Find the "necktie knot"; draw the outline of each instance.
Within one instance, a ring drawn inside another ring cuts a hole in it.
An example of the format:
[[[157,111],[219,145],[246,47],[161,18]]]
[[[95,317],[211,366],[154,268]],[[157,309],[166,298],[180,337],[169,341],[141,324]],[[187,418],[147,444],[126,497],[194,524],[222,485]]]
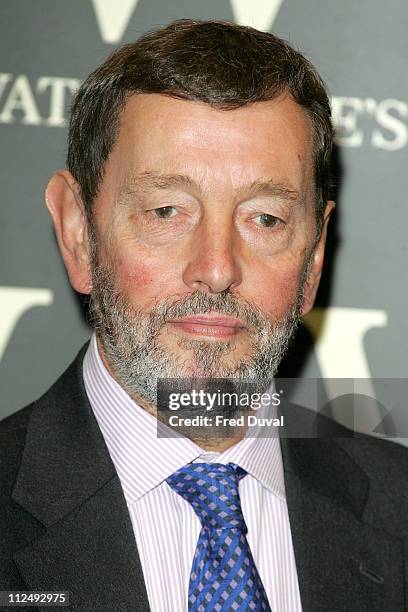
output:
[[[168,484],[192,506],[204,528],[217,530],[226,529],[238,529],[246,534],[247,530],[242,512],[238,488],[240,479],[246,475],[246,471],[234,464],[230,463],[226,465],[215,463],[192,463],[178,470],[167,479]]]

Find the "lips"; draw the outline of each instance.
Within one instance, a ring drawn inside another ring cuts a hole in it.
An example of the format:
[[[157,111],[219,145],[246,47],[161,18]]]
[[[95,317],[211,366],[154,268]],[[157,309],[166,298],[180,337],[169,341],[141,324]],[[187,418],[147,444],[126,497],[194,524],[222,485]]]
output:
[[[182,331],[192,334],[201,335],[212,337],[225,337],[237,335],[241,331],[245,329],[245,325],[238,319],[219,315],[194,315],[171,321],[170,320],[171,325]]]

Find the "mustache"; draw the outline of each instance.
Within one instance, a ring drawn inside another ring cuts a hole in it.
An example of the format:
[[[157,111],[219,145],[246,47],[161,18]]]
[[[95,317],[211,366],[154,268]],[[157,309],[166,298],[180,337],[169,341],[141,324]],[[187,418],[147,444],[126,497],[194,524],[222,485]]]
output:
[[[198,291],[176,299],[171,299],[167,298],[156,302],[149,314],[154,317],[158,323],[164,324],[169,320],[180,318],[190,315],[208,314],[216,312],[222,315],[233,316],[237,318],[247,327],[251,329],[258,329],[272,324],[269,318],[259,307],[240,296],[233,295],[228,289],[214,295],[203,291]]]

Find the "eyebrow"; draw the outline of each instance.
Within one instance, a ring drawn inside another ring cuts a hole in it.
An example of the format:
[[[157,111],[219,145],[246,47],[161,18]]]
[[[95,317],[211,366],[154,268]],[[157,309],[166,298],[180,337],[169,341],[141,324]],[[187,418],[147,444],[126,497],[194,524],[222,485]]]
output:
[[[175,187],[180,187],[199,188],[199,185],[187,175],[179,174],[162,174],[154,172],[145,172],[131,178],[131,179],[119,188],[119,195],[134,195],[137,191],[150,192],[154,190],[163,190]]]
[[[126,200],[126,196],[132,196],[140,192],[149,193],[155,190],[164,190],[174,188],[186,188],[193,189],[202,193],[204,190],[201,185],[189,176],[184,174],[163,174],[156,172],[147,171],[133,177],[118,189],[118,201]],[[238,191],[238,197],[252,197],[260,195],[279,197],[287,201],[292,204],[297,204],[300,200],[300,194],[295,190],[283,184],[277,182],[272,179],[258,179],[246,186],[242,186]]]
[[[283,184],[277,182],[272,179],[263,180],[259,179],[252,183],[247,187],[242,188],[242,191],[252,196],[262,195],[279,197],[293,204],[297,204],[300,200],[300,196],[299,192]]]

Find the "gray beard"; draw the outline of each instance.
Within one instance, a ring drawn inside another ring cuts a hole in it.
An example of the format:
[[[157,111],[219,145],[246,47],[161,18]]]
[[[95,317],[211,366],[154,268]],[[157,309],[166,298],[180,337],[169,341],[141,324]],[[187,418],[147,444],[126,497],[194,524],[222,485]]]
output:
[[[116,289],[112,271],[97,264],[93,264],[93,289],[90,301],[90,314],[92,323],[112,373],[128,394],[135,399],[141,397],[151,404],[156,405],[157,381],[161,378],[202,378],[204,372],[206,378],[219,378],[241,380],[270,381],[277,371],[278,366],[287,350],[300,319],[304,283],[306,275],[306,265],[293,305],[282,319],[274,322],[258,307],[226,290],[217,294],[198,291],[178,299],[159,299],[147,314],[131,305],[125,296]],[[167,321],[195,314],[206,314],[212,312],[238,317],[246,326],[251,339],[251,353],[238,363],[228,364],[225,359],[234,347],[234,340],[210,342],[184,337],[177,340],[179,346],[190,351],[191,358],[187,360],[169,349],[159,345],[158,336],[163,326]]]

